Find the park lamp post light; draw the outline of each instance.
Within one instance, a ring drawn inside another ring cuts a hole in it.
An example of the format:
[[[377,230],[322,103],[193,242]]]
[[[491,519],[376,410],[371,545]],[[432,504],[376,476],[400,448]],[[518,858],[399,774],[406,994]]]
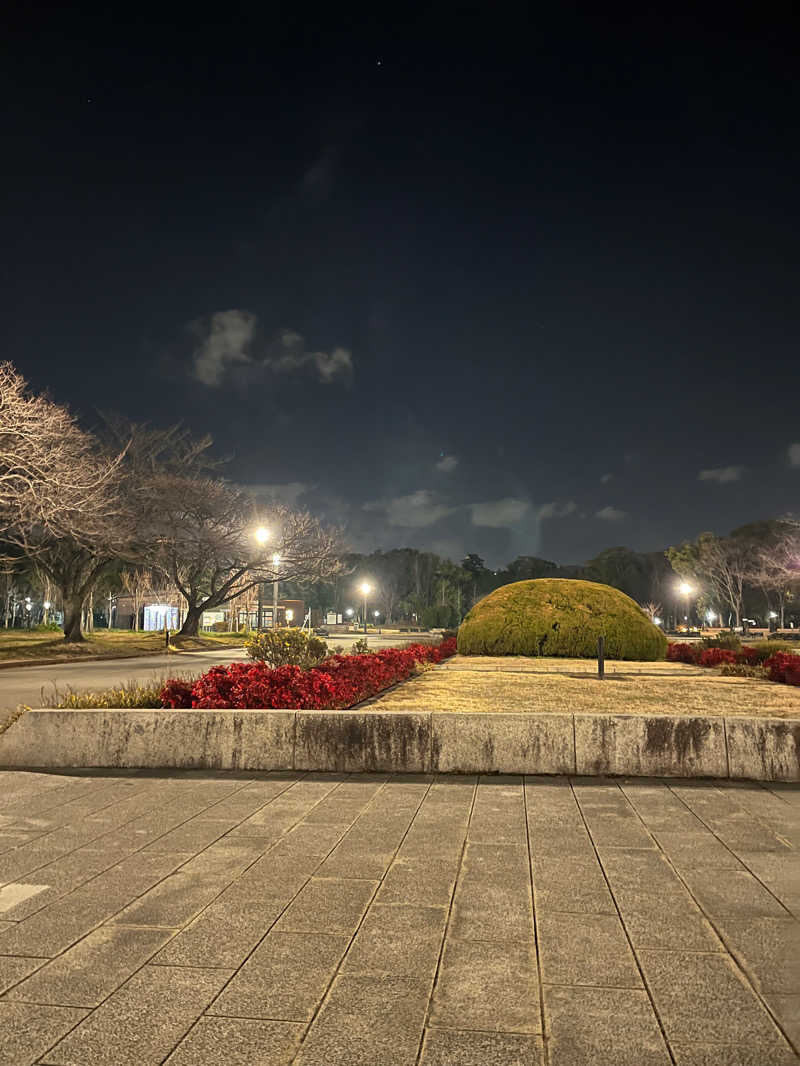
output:
[[[277,627],[278,590],[279,583],[277,573],[277,569],[281,560],[280,554],[276,553],[272,557],[272,561],[275,568],[275,577],[273,583],[273,629]]]
[[[678,592],[685,598],[686,606],[686,630],[688,636],[689,628],[689,609],[690,597],[694,590],[692,586],[686,582],[682,582],[678,587]]]
[[[258,589],[257,624],[257,631],[261,633],[263,622],[263,582],[258,582]],[[262,546],[270,539],[270,532],[265,526],[259,526],[254,533],[254,537],[257,543]]]
[[[365,636],[367,632],[367,598],[372,589],[368,582],[363,582],[359,587],[359,591],[362,593],[364,602],[363,613],[363,625]]]
[[[717,616],[713,610],[707,610],[705,617],[709,625],[713,625],[714,622]]]

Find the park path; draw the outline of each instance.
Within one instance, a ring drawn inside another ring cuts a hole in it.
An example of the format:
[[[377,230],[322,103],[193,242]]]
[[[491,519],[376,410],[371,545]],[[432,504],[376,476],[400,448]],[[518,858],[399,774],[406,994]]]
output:
[[[792,786],[645,780],[297,774],[147,773],[44,774],[0,772],[0,992],[0,1065],[195,1066],[377,1066],[792,1066],[799,1047],[800,790]]]

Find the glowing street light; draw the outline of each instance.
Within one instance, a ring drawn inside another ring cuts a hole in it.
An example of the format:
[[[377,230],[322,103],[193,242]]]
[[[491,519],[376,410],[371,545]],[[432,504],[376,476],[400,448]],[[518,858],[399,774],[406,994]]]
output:
[[[689,631],[689,599],[694,591],[693,587],[687,582],[682,582],[678,587],[678,591],[686,600],[686,615],[685,615],[687,634]]]
[[[706,621],[711,625],[715,620],[717,616],[713,610],[708,610],[705,615]]]
[[[364,582],[359,586],[359,590],[362,594],[364,599],[363,618],[364,633],[367,634],[367,598],[372,589],[368,582]]]
[[[265,526],[260,526],[255,530],[254,535],[256,542],[263,546],[270,538],[270,532]]]
[[[351,619],[354,613],[354,609],[352,608],[348,608],[345,613]]]
[[[658,626],[660,626],[662,622],[662,619],[661,619],[657,617],[653,618],[653,623],[657,625]]]

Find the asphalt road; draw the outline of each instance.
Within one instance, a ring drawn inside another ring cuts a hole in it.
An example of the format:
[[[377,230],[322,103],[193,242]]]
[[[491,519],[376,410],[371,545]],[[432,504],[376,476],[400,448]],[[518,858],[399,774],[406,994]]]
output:
[[[157,656],[88,662],[29,666],[0,670],[0,712],[14,710],[21,704],[36,707],[42,705],[43,696],[52,697],[54,691],[102,689],[132,681],[146,681],[181,676],[197,676],[215,665],[246,660],[246,653],[241,647],[218,650],[164,654]],[[375,650],[407,643],[410,638],[408,634],[389,636],[369,635],[369,646]],[[329,638],[329,647],[343,645],[347,650],[358,636]]]

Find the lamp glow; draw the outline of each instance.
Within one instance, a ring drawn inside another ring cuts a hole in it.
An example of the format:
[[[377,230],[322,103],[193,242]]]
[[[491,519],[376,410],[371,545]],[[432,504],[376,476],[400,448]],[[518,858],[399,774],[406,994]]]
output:
[[[270,534],[269,530],[262,526],[259,526],[255,531],[254,536],[257,542],[262,545],[266,543],[270,539]]]
[[[687,596],[693,592],[693,588],[689,583],[684,582],[679,585],[678,590],[682,595]]]

